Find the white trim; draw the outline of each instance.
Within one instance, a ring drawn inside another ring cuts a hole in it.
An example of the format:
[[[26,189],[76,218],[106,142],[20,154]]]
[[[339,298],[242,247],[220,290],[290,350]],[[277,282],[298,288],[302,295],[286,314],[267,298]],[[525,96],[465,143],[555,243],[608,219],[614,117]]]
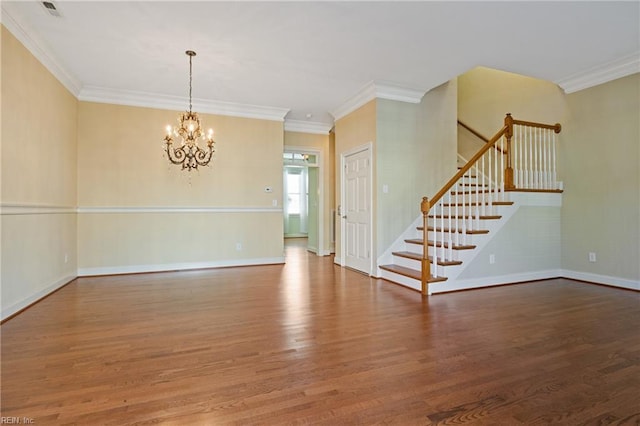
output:
[[[1,9],[0,18],[1,22],[27,49],[60,83],[76,97],[80,93],[82,86],[82,82],[58,61],[45,42],[37,36],[37,32],[32,30],[23,24],[17,22],[11,11],[11,2],[1,2]]]
[[[636,281],[628,279],[617,277],[608,276],[584,272],[575,271],[566,269],[561,271],[561,276],[565,278],[578,280],[611,286],[640,291],[640,281]]]
[[[161,206],[157,207],[78,207],[77,212],[80,213],[280,213],[283,211],[281,207],[178,207]]]
[[[341,105],[329,112],[334,117],[335,121],[340,119],[371,101],[376,97],[374,82],[370,82],[358,92],[349,98]]]
[[[59,205],[31,204],[3,203],[0,206],[0,215],[22,215],[45,214],[74,214],[78,211],[75,206]]]
[[[170,206],[134,207],[115,206],[107,207],[99,206],[95,207],[91,206],[81,207],[58,205],[20,204],[4,203],[0,205],[0,215],[18,215],[41,214],[71,214],[80,213],[84,214],[93,213],[279,213],[283,212],[282,207],[174,207]]]
[[[554,81],[568,94],[575,92],[633,74],[640,72],[640,52],[634,52],[634,53],[594,67],[559,80]]]
[[[139,91],[106,88],[95,86],[84,86],[78,96],[79,101],[83,101],[153,108],[178,111],[183,111],[188,105],[185,96],[175,96]],[[262,106],[193,98],[193,110],[202,113],[258,119],[270,120],[282,122],[289,109],[285,108]]]
[[[78,277],[74,275],[69,275],[57,280],[45,288],[37,292],[6,308],[3,308],[0,317],[3,320],[11,316],[48,295]]]
[[[506,193],[510,200],[519,206],[537,206],[560,207],[562,206],[562,193],[531,192],[508,191]]]
[[[258,265],[285,264],[285,257],[272,257],[268,258],[234,259],[218,261],[194,262],[170,263],[164,264],[131,265],[85,268],[78,268],[78,277],[100,275],[114,275],[136,273],[161,272],[177,271],[199,269],[221,268],[226,267],[254,266]]]
[[[396,85],[392,83],[377,82],[376,85],[376,97],[378,98],[403,102],[415,104],[420,103],[427,90],[409,88]]]
[[[557,278],[562,277],[562,270],[556,269],[551,270],[535,271],[498,276],[485,277],[451,281],[451,280],[429,284],[430,294],[487,287],[508,284],[547,279]]]
[[[376,98],[398,101],[416,104],[420,102],[427,90],[412,89],[395,85],[392,83],[378,83],[371,81],[355,94],[349,98],[340,106],[329,112],[336,120],[340,119]]]
[[[290,132],[296,132],[316,134],[328,135],[330,131],[334,124],[330,124],[318,122],[313,122],[298,120],[294,120],[286,119],[284,123],[284,130]]]

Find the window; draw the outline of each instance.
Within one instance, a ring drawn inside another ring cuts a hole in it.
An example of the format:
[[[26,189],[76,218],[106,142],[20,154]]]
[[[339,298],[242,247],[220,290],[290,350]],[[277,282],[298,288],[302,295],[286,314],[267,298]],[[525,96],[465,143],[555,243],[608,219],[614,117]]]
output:
[[[301,177],[302,175],[299,170],[288,170],[287,175],[287,199],[288,203],[287,206],[287,210],[288,214],[300,214],[301,210],[300,208],[301,192]]]

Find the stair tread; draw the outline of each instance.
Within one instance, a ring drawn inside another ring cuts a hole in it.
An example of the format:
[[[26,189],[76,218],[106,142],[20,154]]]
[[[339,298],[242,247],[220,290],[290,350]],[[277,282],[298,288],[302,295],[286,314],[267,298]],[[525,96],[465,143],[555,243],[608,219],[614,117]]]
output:
[[[453,244],[451,249],[458,250],[465,250],[474,249],[477,247],[474,245],[457,245]],[[405,239],[405,242],[415,244],[423,245],[423,240],[421,239]],[[428,245],[433,247],[434,243],[432,240],[428,240]],[[438,242],[437,247],[441,247],[443,244],[440,242]],[[444,247],[448,249],[448,243],[444,243]]]
[[[453,191],[449,194],[454,195],[464,195],[483,194],[494,193],[499,192],[494,189],[488,190],[490,189],[480,189],[476,190],[474,189],[470,189],[472,190]]]
[[[491,203],[487,202],[472,202],[470,203],[443,203],[442,206],[450,207],[451,206],[461,206],[463,205],[468,206],[489,205]],[[515,204],[511,201],[493,201],[491,204],[494,205],[512,205]]]
[[[501,219],[502,215],[480,215],[477,219],[484,220],[497,220]],[[445,215],[443,216],[438,216],[436,217],[439,218],[450,219],[448,218],[455,219],[476,219],[475,217],[471,216],[453,216]],[[437,216],[434,215],[429,215],[428,217],[433,219]]]
[[[490,185],[486,183],[485,184],[474,182],[460,182],[459,181],[458,186],[469,187],[471,186],[476,187],[474,186],[483,187],[487,187]]]
[[[401,275],[418,280],[421,280],[421,271],[393,264],[386,265],[380,265],[379,268]],[[431,276],[428,281],[429,283],[445,281],[448,279],[445,277],[435,277]]]
[[[437,232],[442,232],[444,229],[444,232],[452,232],[465,233],[469,235],[478,234],[487,234],[490,232],[487,230],[467,230],[463,232],[462,230],[451,230],[448,228],[435,228],[436,233]],[[421,226],[416,228],[417,230],[422,231],[423,231],[423,227]],[[429,228],[428,226],[428,231],[434,231],[434,228],[430,226]]]
[[[418,253],[406,251],[401,251],[397,252],[393,252],[392,255],[420,261],[422,260],[422,255]],[[462,264],[462,261],[445,261],[438,258],[438,265],[443,266],[451,266],[458,265]],[[433,264],[433,260],[432,256],[428,256],[429,261]]]

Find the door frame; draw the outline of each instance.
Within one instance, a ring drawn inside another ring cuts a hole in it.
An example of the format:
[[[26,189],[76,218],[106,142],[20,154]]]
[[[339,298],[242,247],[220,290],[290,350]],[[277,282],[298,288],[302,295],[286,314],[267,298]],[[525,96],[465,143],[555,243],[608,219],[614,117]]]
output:
[[[318,193],[318,240],[317,255],[321,256],[325,255],[324,246],[324,219],[325,215],[324,208],[324,175],[322,151],[317,148],[285,145],[283,148],[283,153],[288,153],[286,152],[303,154],[307,153],[316,155],[317,161],[315,166],[306,166],[311,167],[318,168]]]
[[[369,204],[370,208],[369,215],[369,246],[370,260],[369,271],[365,271],[368,275],[373,276],[374,258],[375,258],[373,248],[374,244],[373,231],[373,165],[372,157],[373,149],[373,142],[368,142],[340,153],[340,198],[341,214],[339,215],[340,223],[340,256],[339,265],[346,268],[346,241],[345,237],[346,229],[346,222],[343,217],[343,213],[342,208],[346,205],[345,200],[346,189],[345,180],[345,175],[346,157],[366,151],[369,162]]]

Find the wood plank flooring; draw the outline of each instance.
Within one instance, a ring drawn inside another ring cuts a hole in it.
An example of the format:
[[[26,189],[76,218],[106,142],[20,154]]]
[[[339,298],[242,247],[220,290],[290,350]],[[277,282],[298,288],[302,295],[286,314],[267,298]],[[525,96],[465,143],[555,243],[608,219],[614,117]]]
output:
[[[362,425],[385,424],[410,425],[454,424],[521,425],[640,424],[640,297],[639,293],[565,280],[553,280],[425,297],[416,292],[335,266],[330,258],[319,258],[295,244],[287,247],[287,265],[280,265],[79,279],[1,326],[1,416],[29,417],[37,425],[115,425],[138,424],[193,425]]]

